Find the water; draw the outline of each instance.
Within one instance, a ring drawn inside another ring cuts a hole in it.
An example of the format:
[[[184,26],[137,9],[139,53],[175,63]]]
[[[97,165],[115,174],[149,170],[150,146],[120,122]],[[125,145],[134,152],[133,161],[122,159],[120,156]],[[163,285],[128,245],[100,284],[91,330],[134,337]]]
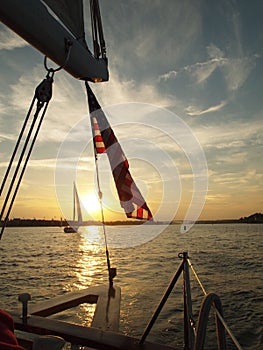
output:
[[[262,266],[263,262],[263,245],[262,241],[263,225],[236,224],[222,225],[195,225],[191,231],[184,235],[179,232],[180,227],[175,225],[157,228],[163,232],[156,238],[137,246],[136,243],[143,242],[143,237],[151,237],[151,226],[121,227],[108,227],[107,232],[112,266],[117,267],[118,273],[114,283],[122,288],[121,322],[120,329],[124,334],[140,337],[175,271],[179,265],[178,252],[188,251],[191,261],[207,292],[216,292],[220,297],[223,305],[225,320],[243,348],[256,350],[263,349],[263,298],[262,294],[263,288]],[[17,295],[26,291],[31,294],[33,303],[71,291],[107,282],[107,272],[101,227],[83,227],[78,234],[65,234],[62,228],[7,228],[0,244],[1,273],[0,278],[0,308],[11,310],[18,306]],[[180,278],[174,289],[148,339],[183,348],[182,315],[183,306],[181,294],[182,282]],[[90,325],[92,307],[85,304],[75,309],[56,316],[64,320],[86,325]],[[198,284],[191,277],[194,316],[197,316],[202,295]],[[212,316],[206,349],[216,349],[215,340],[212,335],[214,321]],[[114,238],[114,232],[118,232],[119,246]],[[235,348],[228,339],[229,349]]]

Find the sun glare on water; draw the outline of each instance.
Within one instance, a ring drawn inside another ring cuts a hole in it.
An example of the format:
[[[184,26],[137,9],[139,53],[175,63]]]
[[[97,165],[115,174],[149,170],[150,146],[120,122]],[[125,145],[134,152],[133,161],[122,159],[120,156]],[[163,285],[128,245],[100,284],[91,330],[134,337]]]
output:
[[[100,211],[100,203],[98,197],[93,193],[94,194],[89,194],[83,197],[82,198],[81,200],[83,205],[89,214],[90,213],[96,213]]]

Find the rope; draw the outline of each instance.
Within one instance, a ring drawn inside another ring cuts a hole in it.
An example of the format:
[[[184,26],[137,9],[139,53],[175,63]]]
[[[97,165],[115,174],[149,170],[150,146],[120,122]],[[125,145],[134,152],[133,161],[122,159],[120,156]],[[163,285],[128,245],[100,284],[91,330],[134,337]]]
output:
[[[242,350],[242,348],[238,341],[226,323],[219,311],[218,311],[216,307],[215,310],[217,316],[220,320],[228,334],[238,350]],[[188,259],[188,263],[192,270],[194,275],[202,290],[205,296],[207,296],[208,295],[204,287],[201,282],[201,281],[196,272],[189,258]]]

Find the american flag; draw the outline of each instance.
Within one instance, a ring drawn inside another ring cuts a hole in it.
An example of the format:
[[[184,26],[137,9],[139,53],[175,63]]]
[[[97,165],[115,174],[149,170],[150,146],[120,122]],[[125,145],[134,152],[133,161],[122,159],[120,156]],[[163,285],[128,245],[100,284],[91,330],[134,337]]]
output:
[[[148,220],[153,220],[152,214],[131,175],[129,169],[129,163],[115,135],[109,124],[107,119],[91,89],[86,81],[86,85],[88,100],[93,136],[94,147],[96,155],[102,153],[107,153],[118,194],[121,206],[124,210],[128,218],[132,218]]]

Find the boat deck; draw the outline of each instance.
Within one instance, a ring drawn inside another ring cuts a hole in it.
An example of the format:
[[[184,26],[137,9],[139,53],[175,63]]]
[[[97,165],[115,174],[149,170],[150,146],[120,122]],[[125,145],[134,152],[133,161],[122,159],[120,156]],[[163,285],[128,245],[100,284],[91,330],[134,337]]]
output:
[[[23,320],[19,311],[10,312],[14,320],[15,329],[19,331],[19,339],[21,336],[22,332],[31,333],[39,335],[53,335],[61,337],[66,341],[72,344],[77,344],[95,349],[122,350],[170,350],[174,348],[168,346],[146,342],[140,345],[138,339],[118,333],[119,325],[120,305],[121,291],[119,287],[110,288],[104,285],[93,287],[79,291],[73,292],[36,304],[28,305],[29,317]],[[48,318],[46,317],[76,306],[83,303],[88,303],[92,304],[96,303],[96,307],[91,327],[86,327]],[[26,341],[21,338],[21,344],[25,345]]]

